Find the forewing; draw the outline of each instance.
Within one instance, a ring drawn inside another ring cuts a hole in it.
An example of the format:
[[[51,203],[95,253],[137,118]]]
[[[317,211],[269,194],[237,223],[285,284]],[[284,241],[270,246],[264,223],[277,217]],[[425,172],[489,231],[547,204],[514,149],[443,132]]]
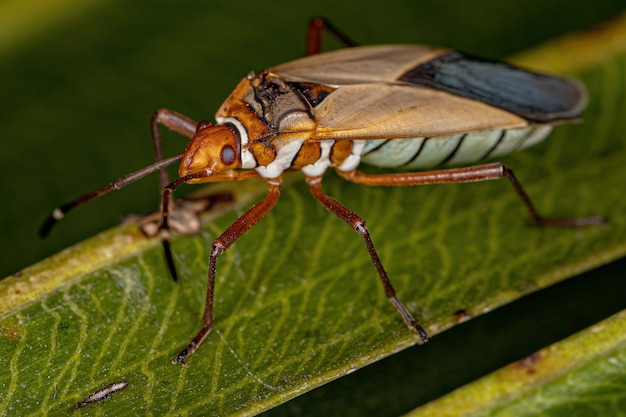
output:
[[[573,80],[524,70],[499,61],[492,61],[473,57],[457,52],[452,52],[415,67],[398,78],[399,82],[429,86],[456,95],[481,101],[508,111],[535,122],[550,122],[578,118],[587,101],[586,91],[581,84]]]
[[[342,87],[327,96],[314,110],[318,128],[311,140],[321,140],[429,137],[486,130],[522,127],[528,124],[526,120],[511,113],[480,102],[421,86],[392,85],[385,83],[370,83]]]
[[[270,70],[292,84],[315,83],[336,89],[313,107],[319,128],[312,140],[332,139],[381,138],[436,136],[485,130],[521,127],[531,123],[551,123],[578,117],[587,102],[584,88],[575,81],[543,74],[525,71],[501,62],[484,60],[449,51],[421,46],[400,45],[394,46],[379,46],[351,48],[317,55],[277,66]]]
[[[307,57],[279,65],[268,70],[289,81],[315,83],[336,87],[355,84],[375,82],[393,82],[410,70],[449,52],[445,50],[416,45],[377,45],[342,49]]]

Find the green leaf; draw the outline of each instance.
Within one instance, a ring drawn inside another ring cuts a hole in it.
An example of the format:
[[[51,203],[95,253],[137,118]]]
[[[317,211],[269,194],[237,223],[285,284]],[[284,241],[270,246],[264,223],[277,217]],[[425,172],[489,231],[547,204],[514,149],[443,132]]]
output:
[[[158,241],[144,238],[132,222],[103,233],[0,282],[0,410],[7,415],[59,414],[115,381],[128,381],[129,386],[104,403],[87,405],[77,413],[115,415],[199,415],[254,414],[416,343],[385,297],[360,238],[317,205],[297,174],[275,210],[219,259],[215,329],[207,341],[190,359],[187,370],[168,363],[198,330],[204,298],[207,255],[211,240],[265,192],[261,183],[229,184],[237,204],[211,213],[201,236],[175,238],[173,245],[182,280],[176,285],[169,278]],[[290,41],[286,52],[284,37],[302,27],[309,12],[300,14],[292,26],[268,25],[250,4],[250,17],[239,17],[234,10],[218,4],[204,16],[192,7],[165,5],[148,13],[138,6],[127,6],[122,13],[106,1],[48,37],[23,38],[3,50],[2,89],[10,99],[0,113],[0,123],[16,142],[28,144],[21,153],[5,152],[4,169],[14,174],[4,196],[22,181],[32,183],[33,198],[8,198],[10,211],[3,217],[3,234],[16,228],[15,236],[35,234],[36,220],[53,206],[151,161],[146,118],[158,104],[201,118],[200,109],[215,108],[252,64],[257,68],[296,57],[302,44]],[[367,219],[375,244],[401,299],[433,335],[457,324],[460,309],[474,316],[623,255],[625,199],[620,191],[624,180],[624,53],[611,52],[600,59],[573,67],[592,93],[584,124],[559,126],[546,143],[502,161],[513,168],[542,213],[572,216],[603,214],[611,220],[609,226],[576,230],[529,228],[522,206],[506,182],[379,190],[346,183],[329,174],[324,189]],[[104,211],[85,206],[67,218],[52,237],[66,243],[100,228],[112,217],[102,213],[147,210],[157,202],[153,189],[137,185],[129,203],[114,195],[94,204]],[[372,42],[415,40],[415,34],[393,20]],[[6,257],[38,247],[40,255],[51,248],[17,239]],[[355,37],[369,38],[362,26],[348,25]],[[221,44],[204,41],[211,34],[229,34]],[[351,20],[351,10],[336,10],[338,22]],[[228,53],[250,40],[246,55]],[[279,23],[284,9],[275,7],[270,16]],[[370,21],[379,16],[374,8],[361,14]],[[6,220],[27,218],[19,227]],[[436,43],[456,46],[442,37]],[[246,30],[261,26],[267,31]],[[71,157],[62,163],[62,153]]]
[[[570,415],[585,416],[609,415],[616,416],[624,414],[626,375],[623,370],[626,363],[626,310],[586,330],[507,366],[407,415],[415,417],[432,416],[534,416],[538,415],[551,416]]]

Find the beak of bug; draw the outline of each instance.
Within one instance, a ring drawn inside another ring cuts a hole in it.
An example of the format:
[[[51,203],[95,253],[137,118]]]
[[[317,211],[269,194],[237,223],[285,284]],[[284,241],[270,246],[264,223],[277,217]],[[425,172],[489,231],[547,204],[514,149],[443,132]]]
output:
[[[201,122],[198,126],[195,136],[193,137],[184,153],[179,169],[179,176],[181,177],[202,172],[204,177],[189,181],[190,183],[212,181],[209,178],[216,176],[215,181],[220,181],[228,172],[241,167],[239,144],[236,135],[228,126],[220,125],[213,125],[207,122]]]

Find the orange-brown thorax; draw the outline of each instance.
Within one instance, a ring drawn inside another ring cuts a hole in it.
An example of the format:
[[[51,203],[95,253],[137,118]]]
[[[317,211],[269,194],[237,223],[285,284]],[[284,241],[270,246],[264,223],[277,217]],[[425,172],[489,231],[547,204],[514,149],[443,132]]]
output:
[[[180,176],[199,174],[204,178],[190,179],[191,183],[236,180],[256,174],[250,172],[244,175],[242,170],[254,169],[257,175],[267,179],[279,177],[285,170],[302,169],[306,175],[321,175],[328,166],[339,166],[352,152],[352,140],[342,142],[311,140],[318,128],[312,103],[328,91],[314,91],[312,86],[291,86],[278,76],[266,71],[257,75],[251,74],[240,83],[215,115],[220,125],[201,124],[185,152],[179,171]]]

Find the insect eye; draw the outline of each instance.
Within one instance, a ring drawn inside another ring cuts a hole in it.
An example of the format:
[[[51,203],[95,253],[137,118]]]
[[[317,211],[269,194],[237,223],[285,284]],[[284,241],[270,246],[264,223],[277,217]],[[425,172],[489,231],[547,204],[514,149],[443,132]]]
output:
[[[209,121],[204,120],[199,122],[196,128],[196,133],[203,129],[208,127],[212,125]]]
[[[228,145],[225,145],[221,150],[220,156],[221,162],[225,165],[230,165],[234,163],[236,159],[236,155],[235,150],[232,146]]]

